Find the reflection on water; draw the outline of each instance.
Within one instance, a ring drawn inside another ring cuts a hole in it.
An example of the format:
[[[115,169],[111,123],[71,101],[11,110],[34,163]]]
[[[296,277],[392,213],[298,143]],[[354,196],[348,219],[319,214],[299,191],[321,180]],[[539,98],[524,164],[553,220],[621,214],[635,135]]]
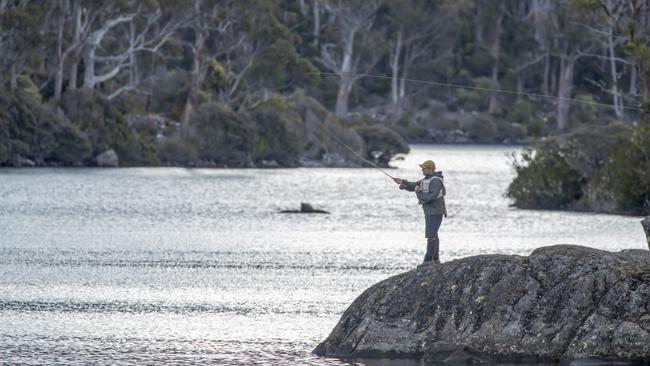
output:
[[[339,365],[345,361],[315,357],[309,353],[328,334],[350,302],[372,283],[414,267],[424,254],[423,217],[413,196],[397,189],[383,174],[371,169],[322,169],[224,170],[164,168],[148,169],[0,169],[0,359],[9,363],[123,363],[288,364]],[[515,148],[463,146],[417,146],[390,174],[415,180],[419,174],[417,163],[432,157],[446,176],[449,217],[440,228],[442,261],[483,253],[527,254],[540,245],[572,243],[612,250],[644,247],[645,240],[637,218],[609,215],[520,210],[511,208],[503,193],[513,174],[506,154]],[[277,210],[297,207],[302,200],[329,211],[331,215],[281,215]],[[408,365],[420,363],[362,360],[369,365]]]

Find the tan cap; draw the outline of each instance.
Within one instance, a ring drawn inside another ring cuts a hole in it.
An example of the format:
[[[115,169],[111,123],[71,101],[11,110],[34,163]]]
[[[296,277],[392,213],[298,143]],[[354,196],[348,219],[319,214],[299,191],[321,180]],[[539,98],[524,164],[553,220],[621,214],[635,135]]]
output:
[[[432,160],[428,160],[418,165],[422,168],[423,168],[435,170],[436,166],[434,162]]]

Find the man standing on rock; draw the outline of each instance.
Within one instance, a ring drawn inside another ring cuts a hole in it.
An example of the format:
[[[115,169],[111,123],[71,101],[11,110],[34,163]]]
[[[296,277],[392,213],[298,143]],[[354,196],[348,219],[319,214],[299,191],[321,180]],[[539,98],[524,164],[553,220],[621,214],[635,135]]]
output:
[[[446,208],[444,198],[446,191],[444,185],[442,172],[435,171],[436,167],[435,163],[430,159],[419,165],[425,178],[415,182],[409,182],[400,178],[393,178],[401,190],[406,190],[411,192],[415,192],[418,199],[418,203],[422,206],[425,217],[425,236],[427,239],[427,250],[424,259],[424,263],[432,262],[440,264],[439,255],[439,245],[438,230],[441,224],[443,216],[447,216]]]

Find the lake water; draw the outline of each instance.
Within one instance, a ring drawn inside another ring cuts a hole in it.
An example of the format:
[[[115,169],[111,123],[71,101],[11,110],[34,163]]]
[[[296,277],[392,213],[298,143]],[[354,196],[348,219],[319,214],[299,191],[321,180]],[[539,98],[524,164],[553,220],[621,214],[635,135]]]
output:
[[[290,169],[262,170],[155,168],[126,169],[0,169],[0,361],[8,363],[45,364],[133,363],[202,364],[291,364],[338,365],[346,362],[313,356],[310,351],[327,336],[349,304],[367,287],[392,275],[411,269],[421,261],[425,250],[423,215],[412,193],[398,190],[393,182],[375,169]],[[513,147],[440,146],[419,145],[389,173],[412,180],[420,177],[418,163],[431,157],[445,174],[449,215],[440,229],[442,261],[478,254],[499,253],[526,255],[539,246],[558,244],[579,244],[610,250],[647,248],[638,217],[514,209],[503,195],[513,175],[508,152],[519,150]],[[302,200],[329,211],[332,215],[285,215],[277,210],[297,208]]]

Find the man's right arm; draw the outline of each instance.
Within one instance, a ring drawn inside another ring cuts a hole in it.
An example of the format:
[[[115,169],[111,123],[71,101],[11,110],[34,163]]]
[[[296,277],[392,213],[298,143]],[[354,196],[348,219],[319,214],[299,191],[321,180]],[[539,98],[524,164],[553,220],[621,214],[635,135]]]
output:
[[[409,182],[405,180],[403,180],[400,186],[400,189],[404,189],[408,191],[412,192],[414,191],[417,184],[416,182]]]
[[[414,191],[418,183],[409,182],[403,179],[399,178],[393,178],[394,182],[398,184],[399,185],[399,189],[404,190],[406,190],[412,192]]]

